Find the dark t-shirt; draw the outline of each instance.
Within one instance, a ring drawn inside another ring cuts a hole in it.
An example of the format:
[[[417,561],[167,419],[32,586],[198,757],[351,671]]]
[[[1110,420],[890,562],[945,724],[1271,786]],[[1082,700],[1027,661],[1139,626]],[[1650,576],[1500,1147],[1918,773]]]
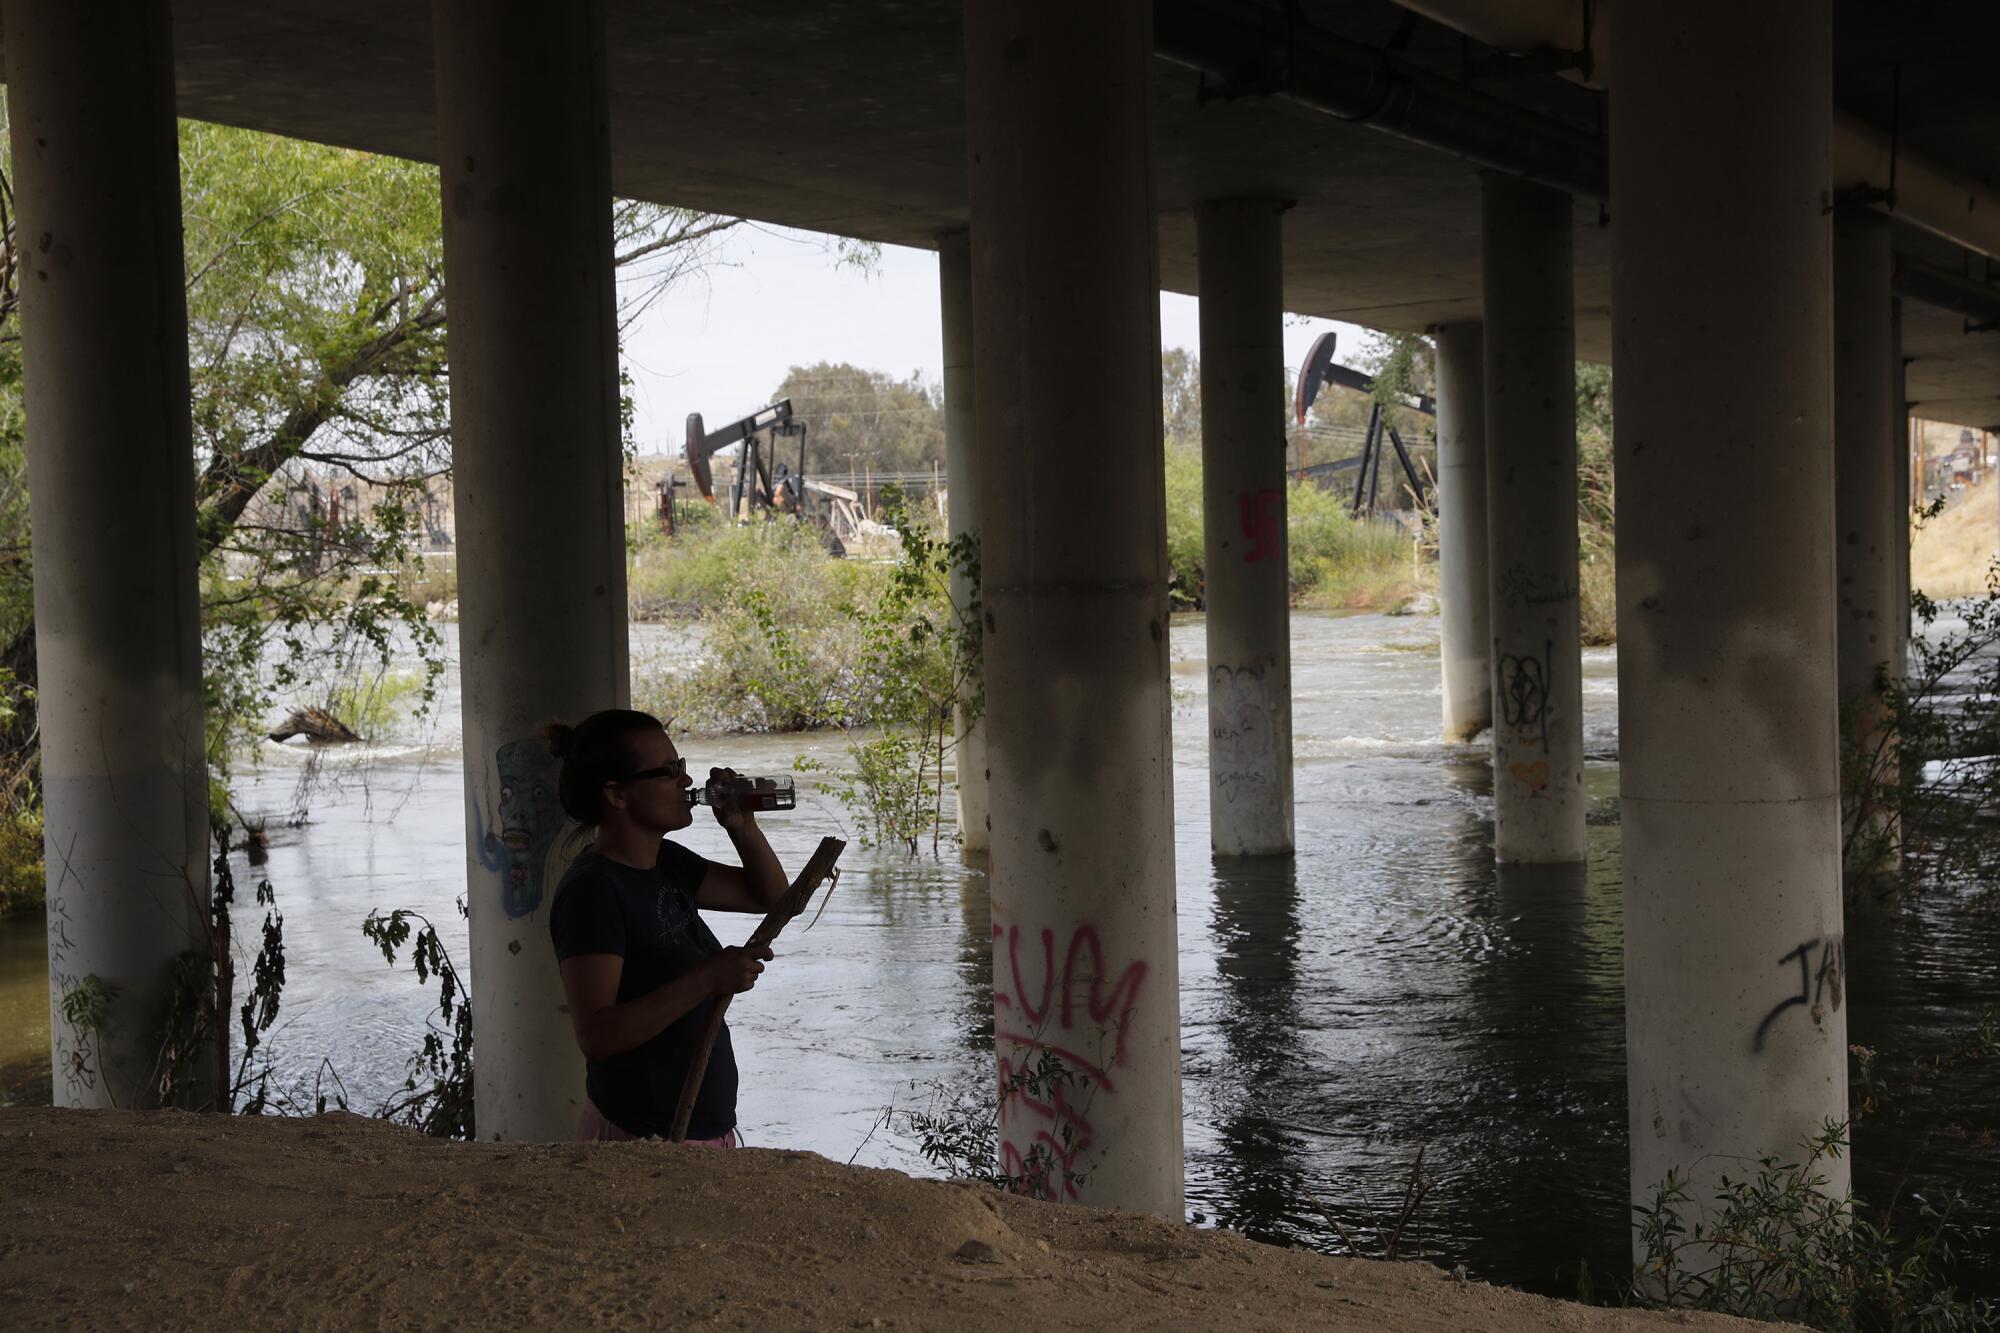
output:
[[[616,954],[625,959],[616,997],[619,1004],[633,1000],[684,974],[722,947],[696,911],[694,897],[710,865],[703,856],[665,840],[654,870],[640,870],[585,851],[565,874],[554,896],[549,928],[559,961],[586,954]],[[625,1053],[586,1064],[588,1097],[612,1124],[634,1135],[668,1137],[688,1065],[715,1000],[705,999],[649,1041]],[[713,1049],[687,1131],[690,1139],[718,1138],[735,1128],[738,1075],[726,1024]]]

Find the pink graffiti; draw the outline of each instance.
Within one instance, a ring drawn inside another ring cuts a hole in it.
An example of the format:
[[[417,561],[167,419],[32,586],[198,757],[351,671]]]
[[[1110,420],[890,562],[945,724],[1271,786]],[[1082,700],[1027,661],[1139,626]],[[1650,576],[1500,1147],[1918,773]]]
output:
[[[1108,1091],[1116,1091],[1110,1070],[1126,1065],[1125,1044],[1131,1016],[1149,969],[1144,961],[1133,961],[1108,988],[1102,946],[1095,929],[1088,925],[1077,928],[1068,945],[1059,976],[1055,968],[1054,931],[1042,929],[1042,975],[1038,1004],[1023,979],[1019,953],[1020,927],[993,926],[994,939],[1006,938],[1011,992],[1002,988],[1004,979],[996,975],[994,1000],[996,1007],[996,1042],[1011,1042],[1027,1048],[1050,1051],[1080,1074],[1085,1074]],[[1093,1027],[1110,1037],[1109,1054],[1094,1058],[1075,1049],[1061,1036],[1051,1038],[1048,1032],[1052,1007],[1059,1035],[1076,1032],[1079,982],[1088,989],[1082,1005]],[[1079,958],[1085,959],[1087,971],[1078,974]]]
[[[1029,1150],[1003,1137],[1000,1152],[1002,1170],[1027,1192],[1042,1198],[1076,1197],[1075,1163],[1094,1143],[1095,1129],[1085,1110],[1096,1089],[1116,1093],[1113,1070],[1128,1066],[1127,1041],[1136,1004],[1149,970],[1145,961],[1132,961],[1113,979],[1107,974],[1100,937],[1091,925],[1073,931],[1058,970],[1055,931],[1041,929],[1041,967],[1038,986],[1024,979],[1020,927],[993,926],[996,949],[996,1054],[1002,1128],[1025,1112],[1033,1129],[1024,1137]],[[1045,1051],[1061,1062],[1064,1076],[1035,1089],[1031,1076]],[[1005,967],[1000,964],[998,944],[1005,939]],[[1095,1039],[1095,1054],[1079,1049]]]
[[[1238,498],[1240,519],[1243,535],[1252,543],[1244,557],[1245,563],[1256,563],[1266,560],[1276,560],[1282,557],[1281,545],[1280,512],[1283,500],[1282,492],[1274,487],[1251,492],[1240,492]]]
[[[1017,1144],[1003,1139],[1000,1150],[1002,1173],[1021,1182],[1023,1191],[1036,1197],[1053,1200],[1057,1195],[1057,1181],[1064,1196],[1075,1199],[1078,1193],[1075,1181],[1077,1160],[1093,1145],[1095,1129],[1081,1109],[1072,1104],[1060,1082],[1047,1089],[1046,1099],[1035,1097],[1025,1082],[1030,1069],[1029,1052],[1023,1051],[1019,1064],[1011,1063],[1004,1052],[997,1056],[1001,1097],[998,1122],[1003,1129],[1014,1115],[1025,1110],[1039,1122],[1029,1142],[1045,1151],[1024,1154]]]

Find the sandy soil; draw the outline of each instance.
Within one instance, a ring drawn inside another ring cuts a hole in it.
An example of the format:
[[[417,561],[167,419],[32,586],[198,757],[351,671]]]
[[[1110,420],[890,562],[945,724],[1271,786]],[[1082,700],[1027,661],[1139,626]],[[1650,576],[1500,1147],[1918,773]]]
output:
[[[1987,569],[2000,542],[2000,508],[1996,508],[1996,491],[2000,491],[2000,482],[1990,482],[1960,495],[1958,502],[1914,533],[1910,565],[1913,585],[1935,598],[1973,595],[1983,590]]]
[[[1430,1266],[1342,1260],[1129,1215],[1040,1203],[781,1150],[712,1151],[661,1144],[507,1145],[443,1143],[347,1114],[294,1120],[19,1109],[0,1111],[0,1305],[9,1326],[226,1327],[238,1328],[683,1326],[993,1330],[1091,1328],[1554,1330],[1751,1327],[1739,1321],[1590,1309],[1456,1279]]]

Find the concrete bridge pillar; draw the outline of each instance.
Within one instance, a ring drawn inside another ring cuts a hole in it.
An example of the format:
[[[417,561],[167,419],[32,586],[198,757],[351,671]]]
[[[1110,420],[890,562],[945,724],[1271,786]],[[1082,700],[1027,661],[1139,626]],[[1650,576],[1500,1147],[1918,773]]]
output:
[[[1572,204],[1568,194],[1523,180],[1488,173],[1483,182],[1484,395],[1487,461],[1490,630],[1493,658],[1495,854],[1503,862],[1552,863],[1581,861],[1585,857],[1575,422]]]
[[[1210,782],[1211,844],[1217,855],[1285,855],[1294,848],[1281,241],[1282,203],[1274,200],[1232,199],[1204,202],[1196,212],[1198,256]]]
[[[1898,475],[1908,476],[1897,460],[1896,345],[1890,285],[1893,267],[1889,218],[1868,208],[1841,208],[1833,220],[1833,418],[1837,592],[1837,662],[1840,705],[1846,725],[1865,762],[1894,764],[1893,757],[1883,755],[1884,698],[1877,681],[1898,671],[1901,645],[1897,622],[1907,623],[1907,599],[1899,588],[1907,541],[1907,520],[1898,514]],[[1892,810],[1848,811],[1847,820],[1865,822],[1858,838],[1851,840],[1850,870],[1882,868],[1884,855],[1893,858],[1897,824]]]
[[[186,322],[171,39],[165,2],[113,7],[8,1],[0,10],[23,268],[20,279],[45,825],[54,1104],[90,1108],[159,1106],[166,1074],[174,1104],[208,1104],[218,1084],[207,1042],[162,1069],[174,959],[185,950],[208,954],[209,849]]]
[[[534,731],[552,717],[570,720],[627,701],[629,689],[603,17],[600,0],[551,8],[524,0],[435,0],[434,13],[458,538],[472,998],[477,1016],[477,1132],[481,1139],[544,1140],[573,1137],[584,1078],[547,935],[547,913],[568,843],[555,793],[556,764]]]
[[[1720,0],[1622,7],[1610,34],[1617,77],[1611,143],[1618,494],[1618,609],[1628,1073],[1633,1200],[1646,1202],[1671,1168],[1690,1173],[1695,1200],[1709,1199],[1716,1177],[1768,1153],[1793,1161],[1803,1139],[1847,1114],[1836,687],[1830,228],[1824,213],[1830,116],[1830,13],[1819,0],[1784,0],[1748,7]],[[1819,1164],[1836,1194],[1847,1185],[1843,1158]],[[1717,320],[1721,293],[1730,301],[1726,327]]]
[[[949,501],[949,535],[955,540],[968,533],[976,538],[980,528],[980,500],[976,440],[971,254],[969,232],[958,230],[939,236],[940,296],[943,337],[943,372],[946,473]],[[955,721],[955,763],[958,818],[962,853],[985,853],[988,849],[988,783],[983,722],[960,709]],[[964,567],[953,567],[951,591],[954,606],[962,611],[973,606],[978,589]]]
[[[1431,330],[1435,345],[1437,400],[1438,480],[1437,494],[1440,579],[1440,627],[1444,738],[1467,743],[1492,725],[1491,624],[1483,370],[1483,327],[1477,320],[1437,326]]]
[[[1903,308],[1900,296],[1891,301],[1891,369],[1892,453],[1895,460],[1895,495],[1892,519],[1892,556],[1895,566],[1893,589],[1897,609],[1891,625],[1891,672],[1900,680],[1908,675],[1912,583],[1910,567],[1912,527],[1911,451],[1907,391],[1907,362],[1903,352]]]
[[[1059,0],[967,0],[965,15],[978,433],[982,492],[1011,498],[982,514],[996,1056],[1001,1070],[1000,1166],[1045,1196],[1180,1218],[1183,1188],[1156,229],[1150,165],[1151,7],[1142,0],[1076,6]],[[1021,1080],[1050,1053],[1076,1080],[1035,1094]],[[1078,456],[1116,486],[1073,485]]]

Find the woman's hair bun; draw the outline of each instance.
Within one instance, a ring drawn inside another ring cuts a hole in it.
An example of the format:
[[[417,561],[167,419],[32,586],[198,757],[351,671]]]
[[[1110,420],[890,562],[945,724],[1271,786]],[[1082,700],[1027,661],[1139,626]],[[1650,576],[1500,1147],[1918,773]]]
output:
[[[575,728],[560,722],[550,722],[541,729],[541,734],[547,742],[551,755],[557,758],[565,758],[569,752]]]

